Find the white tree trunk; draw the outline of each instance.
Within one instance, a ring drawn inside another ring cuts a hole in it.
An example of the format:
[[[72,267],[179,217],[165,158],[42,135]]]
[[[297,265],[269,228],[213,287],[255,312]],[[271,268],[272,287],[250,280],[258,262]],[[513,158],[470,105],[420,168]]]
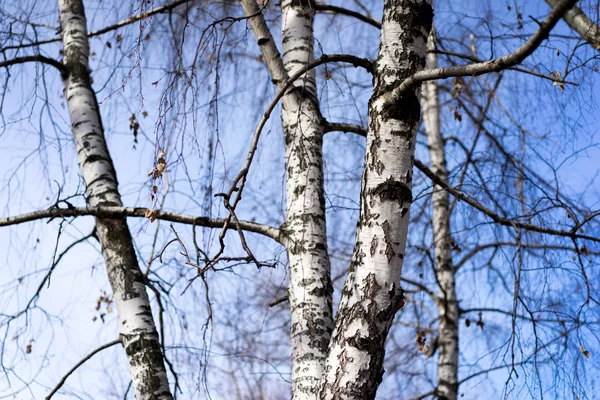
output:
[[[286,214],[285,229],[289,238],[287,246],[290,269],[289,298],[291,309],[292,379],[292,398],[297,399],[315,399],[319,382],[322,376],[333,323],[331,298],[332,288],[330,277],[330,266],[327,250],[322,150],[323,134],[322,119],[316,94],[315,71],[311,70],[296,82],[292,91],[293,100],[284,102],[282,108],[282,116],[286,154]],[[308,0],[283,0],[282,5],[282,49],[284,66],[290,76],[314,60],[313,47],[313,29],[314,10]]]
[[[459,347],[458,324],[459,313],[455,285],[455,273],[452,261],[451,249],[449,197],[447,192],[438,185],[434,185],[432,197],[433,213],[433,231],[435,270],[440,289],[437,301],[439,315],[438,338],[438,378],[436,394],[440,399],[451,400],[457,400],[458,382],[457,376]],[[448,174],[445,156],[444,142],[440,128],[440,116],[438,90],[437,83],[433,81],[427,81],[423,85],[422,107],[426,134],[429,146],[429,151],[432,172],[448,183]],[[437,55],[431,51],[427,57],[427,68],[432,69],[437,68]],[[432,29],[428,43],[428,49],[435,49],[435,34]]]
[[[282,100],[282,116],[286,156],[286,219],[282,228],[286,236],[285,243],[290,264],[289,300],[291,308],[292,385],[292,398],[297,399],[315,399],[323,372],[333,323],[331,298],[332,288],[327,250],[322,154],[323,122],[316,93],[315,72],[311,70],[296,82]],[[283,58],[281,58],[271,35],[261,15],[251,18],[250,23],[274,83],[281,89],[289,76],[314,60],[313,45],[313,31],[314,9],[310,0],[283,0],[282,5],[282,44]],[[246,15],[261,14],[254,0],[242,0]]]
[[[131,236],[125,219],[107,219],[97,218],[96,225],[108,274],[120,320],[120,336],[130,363],[130,371],[137,399],[172,399],[169,387],[158,335],[154,322],[148,297],[134,250]],[[107,148],[96,98],[91,86],[88,61],[89,51],[85,11],[81,0],[58,0],[64,48],[64,64],[68,72],[63,78],[66,99],[81,172],[86,185],[87,202],[90,207],[101,206],[122,206],[113,163]]]
[[[416,136],[420,120],[419,88],[411,89],[394,102],[389,93],[406,78],[425,66],[427,37],[431,27],[433,14],[430,0],[385,0],[379,50],[374,73],[374,91],[369,104],[369,122],[356,243],[352,262],[335,322],[321,395],[321,399],[374,399],[382,377],[386,338],[395,313],[404,304],[400,284],[412,196],[412,173]]]

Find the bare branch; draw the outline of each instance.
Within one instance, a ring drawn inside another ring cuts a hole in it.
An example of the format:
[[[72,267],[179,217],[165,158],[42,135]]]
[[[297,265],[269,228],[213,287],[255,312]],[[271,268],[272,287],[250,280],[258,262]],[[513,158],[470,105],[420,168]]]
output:
[[[324,122],[324,133],[336,131],[341,132],[347,133],[345,132],[355,133],[366,138],[367,134],[367,129],[357,125],[345,123],[338,123]]]
[[[520,67],[509,67],[508,70],[524,73],[554,82],[563,84],[567,84],[575,86],[579,86],[579,84],[575,82],[566,80],[557,76],[547,75],[534,71]],[[478,58],[471,55],[441,50],[433,49],[429,50],[428,48],[428,53],[432,53],[439,54],[465,59],[476,63],[480,63],[485,62]]]
[[[314,7],[315,11],[323,13],[332,13],[344,15],[352,17],[367,23],[381,30],[381,22],[357,12],[341,7],[325,4],[315,4]]]
[[[179,6],[189,2],[192,0],[178,0],[155,8],[143,13],[137,15],[133,15],[126,19],[98,30],[94,31],[88,33],[88,37],[98,36],[131,24],[157,14],[167,12]],[[0,49],[0,51],[15,49],[20,49],[58,42],[62,40],[61,36],[56,37],[40,41],[12,46],[8,46],[4,48]]]
[[[61,380],[57,385],[50,393],[46,398],[46,400],[51,399],[56,392],[63,386],[67,379],[73,372],[96,354],[100,352],[117,344],[121,343],[121,339],[116,339],[101,346],[91,352],[87,355],[65,374]]]
[[[425,81],[464,76],[476,76],[488,73],[501,71],[515,66],[524,60],[535,51],[546,38],[565,12],[573,6],[578,0],[563,0],[557,7],[553,9],[545,20],[540,25],[539,29],[519,48],[514,52],[500,58],[483,62],[459,66],[453,66],[419,71],[404,81],[388,95],[390,102],[401,97],[405,92],[415,85]]]
[[[22,64],[30,62],[38,62],[46,64],[58,69],[61,74],[66,74],[67,71],[64,65],[60,62],[51,58],[40,55],[34,55],[28,56],[20,57],[3,61],[0,61],[0,67],[8,67],[12,65]]]
[[[136,217],[146,218],[150,216],[157,219],[186,224],[214,228],[222,228],[226,220],[222,218],[213,218],[183,214],[168,211],[154,210],[146,208],[130,207],[102,207],[86,208],[74,207],[65,209],[53,208],[5,218],[0,218],[0,226],[8,226],[48,218],[59,218],[85,216],[94,216],[100,218],[113,218]],[[268,237],[276,241],[280,242],[280,233],[279,229],[258,223],[247,221],[239,221],[240,228],[246,231],[260,234]]]
[[[486,207],[473,198],[456,189],[440,178],[424,164],[415,158],[415,166],[420,170],[431,180],[436,184],[440,186],[458,199],[463,201],[487,215],[495,222],[501,225],[511,227],[516,227],[531,231],[558,236],[583,239],[600,243],[600,238],[587,235],[577,234],[577,227],[569,231],[546,228],[531,224],[521,222],[500,216],[490,209]]]

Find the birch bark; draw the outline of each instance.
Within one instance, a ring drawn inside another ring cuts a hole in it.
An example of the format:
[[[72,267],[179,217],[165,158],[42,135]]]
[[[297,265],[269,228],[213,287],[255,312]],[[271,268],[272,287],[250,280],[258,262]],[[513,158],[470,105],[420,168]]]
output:
[[[134,250],[131,236],[125,218],[119,219],[96,218],[96,226],[108,274],[120,320],[120,336],[129,360],[131,376],[137,399],[172,399],[169,387],[158,335],[151,311],[149,300]],[[64,49],[64,62],[67,72],[63,78],[64,90],[81,172],[86,185],[87,202],[89,207],[104,206],[122,206],[114,166],[107,147],[97,101],[91,85],[88,60],[89,48],[84,6],[81,0],[58,0]]]
[[[400,284],[412,197],[412,172],[416,134],[420,120],[420,106],[417,87],[410,89],[394,102],[391,91],[404,80],[425,66],[427,37],[432,24],[433,12],[430,0],[385,0],[379,48],[374,74],[374,91],[369,103],[369,120],[357,235],[353,258],[336,319],[320,395],[321,399],[373,399],[382,379],[386,337],[397,309],[403,306],[403,296]]]
[[[320,112],[315,81],[315,71],[311,70],[295,83],[282,100],[282,116],[286,157],[286,219],[282,229],[290,265],[290,280],[288,294],[291,310],[292,380],[292,398],[297,399],[315,399],[323,372],[333,323],[331,297],[333,291],[330,276],[330,264],[327,250],[322,156],[323,128],[324,121]],[[281,5],[282,15],[282,58],[254,0],[242,0],[246,15],[254,15],[250,23],[274,83],[281,89],[290,75],[314,60],[313,37],[314,3],[307,0],[284,0]]]
[[[311,70],[295,83],[291,101],[282,103],[282,116],[286,156],[286,213],[285,230],[290,239],[287,247],[290,266],[289,298],[291,309],[292,378],[292,399],[316,399],[319,382],[322,376],[333,323],[331,299],[332,287],[330,276],[330,266],[327,250],[322,150],[323,136],[323,123],[316,92],[315,71]],[[283,62],[288,75],[292,75],[308,63],[314,61],[313,44],[313,30],[314,10],[312,2],[307,0],[283,0],[282,5],[282,44]]]
[[[434,184],[432,197],[433,213],[433,231],[435,270],[440,289],[438,294],[437,303],[439,315],[438,338],[438,378],[436,394],[440,399],[451,400],[456,400],[458,388],[458,354],[459,349],[458,322],[459,316],[455,285],[455,273],[452,260],[451,249],[449,200],[449,194],[440,186]],[[428,81],[423,84],[422,102],[425,131],[427,137],[432,171],[444,181],[448,183],[448,173],[446,163],[444,143],[440,128],[440,114],[437,81]],[[427,56],[427,68],[433,69],[437,68],[437,55],[431,51]],[[428,42],[428,49],[435,49],[435,33],[432,29]]]

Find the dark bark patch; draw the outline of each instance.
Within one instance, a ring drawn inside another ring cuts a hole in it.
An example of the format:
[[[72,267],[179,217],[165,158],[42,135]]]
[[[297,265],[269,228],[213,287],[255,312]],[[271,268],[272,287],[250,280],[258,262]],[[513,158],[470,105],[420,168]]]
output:
[[[384,221],[382,226],[384,233],[384,239],[386,248],[385,249],[385,253],[389,264],[395,254],[395,252],[392,243],[391,244],[390,226],[387,220],[385,221]]]
[[[396,201],[400,204],[408,204],[412,202],[412,191],[405,183],[395,180],[391,177],[390,177],[371,191],[371,195],[375,196],[379,196],[380,202],[389,201]]]

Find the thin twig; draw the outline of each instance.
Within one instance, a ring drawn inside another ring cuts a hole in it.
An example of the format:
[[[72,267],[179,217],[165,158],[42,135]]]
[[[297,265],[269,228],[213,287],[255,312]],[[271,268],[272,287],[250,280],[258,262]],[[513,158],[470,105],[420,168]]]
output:
[[[55,393],[63,386],[67,379],[73,372],[87,361],[93,357],[93,356],[101,351],[111,347],[122,342],[120,339],[116,339],[101,346],[94,350],[77,363],[77,364],[66,373],[61,380],[57,385],[50,393],[46,398],[46,400],[50,400]]]

